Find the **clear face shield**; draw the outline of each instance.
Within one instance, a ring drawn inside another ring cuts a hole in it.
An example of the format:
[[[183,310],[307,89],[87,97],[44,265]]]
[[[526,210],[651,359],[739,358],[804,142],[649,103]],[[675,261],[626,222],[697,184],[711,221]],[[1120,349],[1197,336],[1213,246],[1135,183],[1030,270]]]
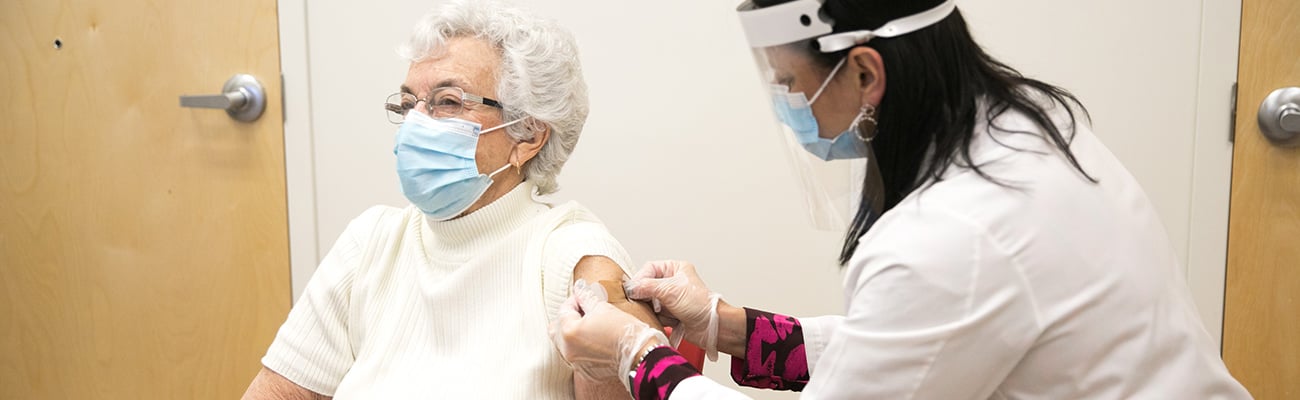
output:
[[[875,211],[883,206],[883,186],[870,144],[875,127],[860,126],[865,123],[874,124],[874,105],[863,104],[857,117],[850,121],[818,121],[811,110],[814,103],[825,100],[822,95],[846,63],[843,59],[826,75],[811,74],[807,72],[813,64],[805,41],[816,38],[822,53],[836,53],[864,43],[875,37],[891,37],[909,33],[933,24],[947,17],[955,8],[955,0],[949,0],[934,9],[892,21],[873,31],[854,31],[833,34],[833,23],[820,14],[821,0],[797,0],[762,8],[747,0],[737,9],[764,86],[778,121],[778,132],[797,176],[812,225],[821,230],[840,230],[848,226],[862,198],[871,202]],[[794,75],[804,76],[802,82],[793,82]],[[819,76],[819,81],[811,81],[808,76]]]

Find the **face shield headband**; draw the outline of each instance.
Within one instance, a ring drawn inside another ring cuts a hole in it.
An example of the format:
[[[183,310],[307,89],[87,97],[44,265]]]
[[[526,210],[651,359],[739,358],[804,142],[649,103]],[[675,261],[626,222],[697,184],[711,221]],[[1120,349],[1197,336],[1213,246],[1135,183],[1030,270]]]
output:
[[[913,32],[934,24],[944,19],[956,9],[956,0],[948,0],[938,6],[922,12],[890,21],[875,30],[860,30],[833,34],[833,22],[820,13],[823,0],[797,0],[762,8],[755,6],[751,0],[746,0],[737,9],[749,45],[753,48],[763,48],[787,44],[809,39],[817,38],[822,53],[838,52],[867,42],[876,37],[890,38]]]

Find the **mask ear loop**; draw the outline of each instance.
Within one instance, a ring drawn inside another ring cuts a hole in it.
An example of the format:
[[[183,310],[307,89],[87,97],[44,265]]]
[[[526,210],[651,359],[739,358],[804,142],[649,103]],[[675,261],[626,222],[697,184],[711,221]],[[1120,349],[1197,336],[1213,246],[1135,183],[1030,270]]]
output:
[[[511,121],[480,132],[480,135],[510,127],[521,122],[525,121],[527,117],[519,118]],[[508,161],[508,164],[503,166],[489,175],[490,180],[494,176],[510,167],[514,167],[517,173],[522,177],[522,166]]]
[[[808,103],[810,107],[820,96],[839,71],[847,61],[847,54],[836,65],[828,76],[823,82]]]
[[[521,118],[514,120],[485,130],[481,130],[479,133],[480,135],[484,134],[509,127],[523,121],[525,118]]]
[[[487,176],[491,179],[498,174],[503,171],[504,171],[514,165],[509,163],[505,165],[504,165]]]

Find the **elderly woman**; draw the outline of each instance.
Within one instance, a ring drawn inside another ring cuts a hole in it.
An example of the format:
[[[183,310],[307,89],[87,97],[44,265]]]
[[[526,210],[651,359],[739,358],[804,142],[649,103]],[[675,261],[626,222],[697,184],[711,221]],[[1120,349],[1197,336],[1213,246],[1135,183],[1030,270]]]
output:
[[[575,279],[619,287],[630,261],[621,246],[591,213],[575,203],[551,206],[533,198],[557,190],[556,176],[577,142],[588,112],[587,94],[573,38],[558,26],[494,2],[454,2],[424,18],[400,53],[411,62],[404,83],[385,105],[393,122],[400,123],[395,139],[396,170],[402,189],[412,205],[403,209],[377,206],[353,220],[324,259],[262,360],[264,367],[248,388],[245,398],[532,398],[598,398],[627,397],[626,388],[586,385],[590,377],[581,370],[576,376],[549,339],[547,328]],[[645,306],[620,300],[616,305],[656,323]]]

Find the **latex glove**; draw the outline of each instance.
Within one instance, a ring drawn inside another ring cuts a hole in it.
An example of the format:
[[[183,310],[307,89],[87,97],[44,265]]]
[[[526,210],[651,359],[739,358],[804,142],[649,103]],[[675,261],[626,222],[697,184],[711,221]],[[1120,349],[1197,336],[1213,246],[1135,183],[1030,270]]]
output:
[[[619,382],[626,385],[626,376],[645,349],[669,344],[663,333],[608,303],[608,295],[600,284],[589,284],[581,278],[573,284],[570,297],[561,305],[555,321],[550,328],[551,337],[562,355],[574,369],[576,373],[594,382]]]
[[[721,296],[710,291],[698,275],[695,268],[691,263],[680,261],[657,261],[648,263],[635,274],[625,285],[628,297],[635,300],[650,301],[664,326],[673,326],[673,336],[670,341],[673,346],[677,346],[682,338],[701,346],[706,352],[711,361],[717,361],[717,352],[716,348],[718,328],[717,306]]]

